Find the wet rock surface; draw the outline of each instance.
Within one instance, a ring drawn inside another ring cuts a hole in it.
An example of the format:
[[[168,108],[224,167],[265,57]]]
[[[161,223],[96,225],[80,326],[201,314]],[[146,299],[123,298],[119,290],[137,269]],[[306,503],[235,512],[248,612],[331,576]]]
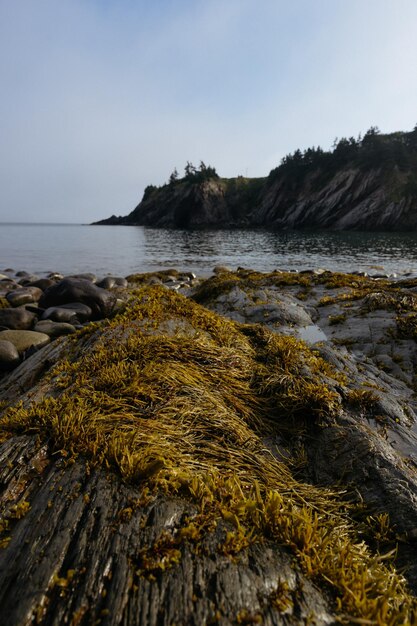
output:
[[[74,278],[66,278],[60,281],[55,285],[48,288],[43,294],[38,305],[44,308],[53,307],[74,302],[78,302],[85,304],[91,308],[95,319],[101,318],[110,314],[114,307],[116,298],[113,293],[96,286],[92,281],[83,277],[78,277]]]
[[[52,339],[72,333],[77,329],[93,320],[98,320],[113,314],[127,296],[128,281],[122,277],[106,277],[100,282],[107,288],[101,288],[95,285],[97,278],[94,274],[87,273],[67,278],[57,273],[51,273],[43,277],[32,274],[22,270],[17,272],[8,268],[0,277],[0,331],[28,331],[32,333],[41,333]],[[44,345],[45,337],[41,342],[36,334],[13,334],[9,336],[5,335],[2,340],[18,345],[19,354],[25,358]],[[10,347],[0,351],[0,371],[12,369],[20,363],[20,358],[11,358]]]
[[[95,414],[99,396],[114,423],[121,415],[109,407],[118,388],[116,373],[131,385],[123,402],[154,423],[165,384],[173,385],[184,414],[173,412],[185,422],[187,401],[196,412],[205,394],[195,387],[202,376],[213,378],[219,366],[206,338],[230,319],[238,322],[224,346],[228,367],[252,383],[241,393],[238,411],[244,413],[245,394],[259,384],[258,399],[246,415],[251,415],[268,403],[268,420],[253,428],[264,439],[257,458],[290,465],[306,489],[335,490],[357,537],[378,555],[397,547],[396,566],[405,572],[410,591],[417,592],[417,440],[415,380],[417,325],[415,283],[325,272],[260,274],[246,270],[231,272],[225,267],[205,281],[173,271],[127,276],[128,288],[111,280],[101,282],[112,296],[86,303],[81,299],[50,305],[74,314],[83,328],[78,336],[73,325],[35,316],[32,328],[44,331],[49,343],[30,355],[8,343],[10,330],[0,334],[0,366],[13,372],[3,372],[0,384],[0,483],[0,513],[7,524],[0,534],[0,612],[11,626],[23,626],[36,617],[39,624],[90,623],[100,620],[103,625],[236,623],[295,624],[337,624],[341,618],[336,599],[344,596],[315,572],[309,573],[301,543],[290,544],[271,535],[246,543],[246,525],[239,516],[249,501],[196,532],[197,523],[203,523],[201,501],[184,493],[171,494],[172,460],[166,467],[166,482],[149,491],[147,480],[159,463],[154,457],[137,480],[122,480],[114,461],[105,470],[91,462],[92,448],[67,447],[52,428],[48,436],[22,434],[34,425],[19,413],[22,425],[16,431],[6,418],[8,408],[19,401],[29,412],[48,397],[59,403],[68,378],[75,376],[69,395],[80,393],[79,407],[85,407],[86,415]],[[77,313],[75,304],[91,306],[94,318],[118,298],[138,297],[149,315],[165,292],[171,294],[162,324],[154,314],[148,329],[140,306],[133,317],[104,319],[88,332],[89,316]],[[132,374],[141,366],[137,386],[149,372],[139,347],[127,354],[133,338],[154,336],[163,347],[155,372],[168,362],[168,373],[145,407],[146,387],[135,388]],[[202,404],[202,415],[220,394],[225,394],[225,412],[216,418],[214,431],[222,433],[223,458],[236,458],[226,417],[231,410],[231,392],[223,381]],[[92,360],[101,379],[89,394],[84,372],[78,380],[76,367],[102,342],[110,351]],[[197,363],[199,373],[194,383],[186,377],[186,355]],[[409,623],[399,607],[392,609],[387,624]],[[275,337],[288,339],[278,353],[267,352]],[[354,613],[343,616],[346,623],[366,623],[367,617]],[[246,435],[235,448],[248,454],[251,446]],[[188,317],[185,301],[202,305]],[[54,368],[70,358],[74,364],[68,371]],[[258,382],[257,366],[264,368],[264,381]],[[165,404],[162,413],[168,420],[173,410]],[[244,362],[256,352],[252,370]],[[202,345],[208,350],[206,356],[195,356]],[[295,369],[291,359],[294,352],[300,360]],[[132,412],[117,436],[132,422]],[[199,320],[211,311],[206,327]],[[182,313],[169,313],[174,303]],[[196,450],[204,448],[202,434]],[[67,420],[64,408],[59,419]]]

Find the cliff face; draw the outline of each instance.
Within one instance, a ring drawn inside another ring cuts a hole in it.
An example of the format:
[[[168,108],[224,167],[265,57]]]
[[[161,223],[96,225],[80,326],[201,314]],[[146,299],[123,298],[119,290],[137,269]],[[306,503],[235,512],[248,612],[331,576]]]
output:
[[[215,226],[227,226],[230,220],[230,216],[225,198],[225,190],[223,185],[217,181],[213,180],[198,184],[189,184],[185,183],[172,186],[167,186],[155,191],[142,201],[127,218],[129,222],[166,227],[176,227],[181,228]]]
[[[106,224],[144,225],[150,226],[172,228],[224,228],[250,226],[252,222],[249,215],[253,208],[266,179],[245,179],[240,177],[236,179],[224,179],[216,178],[195,183],[187,181],[180,181],[172,185],[166,185],[160,188],[151,188],[146,191],[142,200],[128,216],[122,217],[113,216],[97,223]]]
[[[193,171],[181,179],[174,178],[161,188],[148,187],[140,204],[126,217],[112,217],[98,223],[105,224],[135,224],[159,227],[198,228],[257,227],[283,229],[301,229],[308,228],[354,230],[415,230],[417,226],[417,127],[412,132],[381,135],[373,128],[361,139],[341,139],[330,153],[314,148],[285,157],[280,165],[265,178],[250,179],[242,177],[227,179],[219,178],[213,168]]]
[[[265,186],[260,204],[251,215],[254,225],[278,228],[316,228],[350,230],[399,230],[417,227],[417,199],[405,191],[405,181],[408,177],[396,169],[388,173],[380,168],[370,169],[364,172],[358,168],[349,167],[338,170],[325,184],[320,181],[321,171],[315,171],[299,186],[283,175]]]
[[[339,170],[323,181],[323,172],[317,169],[299,182],[284,174],[272,179],[217,179],[197,183],[181,182],[154,190],[126,217],[112,217],[98,224],[131,224],[171,228],[211,228],[256,227],[283,229],[304,229],[309,228],[351,230],[405,230],[417,228],[417,198],[406,191],[407,175],[395,169],[389,172],[381,168],[374,168],[366,171],[353,167],[347,167]]]

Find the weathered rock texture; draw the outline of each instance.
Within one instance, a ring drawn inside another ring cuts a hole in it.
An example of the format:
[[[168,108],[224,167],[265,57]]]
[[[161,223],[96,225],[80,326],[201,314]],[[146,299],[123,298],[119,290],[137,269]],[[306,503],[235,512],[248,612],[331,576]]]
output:
[[[195,288],[192,295],[203,307],[163,287],[146,286],[134,292],[135,301],[122,315],[45,346],[1,380],[0,396],[0,615],[7,626],[81,625],[258,624],[284,625],[353,623],[416,624],[417,605],[406,590],[402,577],[386,568],[378,556],[399,544],[397,565],[404,567],[411,588],[416,590],[417,468],[416,406],[411,372],[416,359],[413,282],[397,283],[337,275],[260,274],[244,271],[219,274]],[[293,338],[318,327],[326,338],[311,348]],[[343,327],[351,323],[362,332],[352,346]],[[390,356],[381,370],[380,354]]]
[[[341,140],[332,153],[317,149],[307,150],[302,154],[299,150],[285,158],[280,166],[270,172],[269,177],[254,179],[240,177],[229,179],[220,178],[215,174],[207,180],[200,171],[157,188],[148,187],[140,204],[126,217],[113,216],[99,224],[137,224],[157,227],[178,228],[255,228],[292,229],[389,230],[415,230],[417,226],[417,130],[408,133],[394,133],[390,135],[380,135],[370,132],[361,140]]]

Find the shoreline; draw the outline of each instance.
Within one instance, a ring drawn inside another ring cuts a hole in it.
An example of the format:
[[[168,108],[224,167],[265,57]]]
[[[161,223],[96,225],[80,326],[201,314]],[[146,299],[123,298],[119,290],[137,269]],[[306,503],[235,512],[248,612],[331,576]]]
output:
[[[397,623],[399,614],[416,614],[417,573],[415,539],[417,524],[417,443],[415,377],[417,325],[417,278],[399,281],[336,273],[261,273],[243,269],[233,272],[219,268],[206,280],[184,275],[140,274],[100,287],[85,277],[49,279],[53,284],[22,285],[1,297],[9,304],[0,313],[31,325],[31,329],[0,331],[13,334],[38,333],[34,328],[72,328],[71,333],[20,350],[18,364],[0,379],[0,481],[4,488],[0,500],[0,611],[17,624],[32,613],[47,623],[70,622],[79,601],[88,622],[103,618],[108,626],[120,625],[127,605],[131,615],[142,615],[151,602],[155,615],[166,606],[159,593],[162,584],[176,607],[186,598],[181,614],[185,621],[198,610],[206,622],[220,608],[224,623],[235,623],[237,614],[270,625],[282,623],[282,609],[301,615],[319,616],[323,623],[335,623],[341,615],[350,621]],[[36,298],[33,303],[21,303],[24,295]],[[250,581],[242,595],[240,580]],[[112,610],[103,615],[103,599]],[[389,567],[385,566],[386,553],[391,551]],[[169,614],[168,626],[179,615]],[[225,577],[213,586],[222,571]]]
[[[112,610],[104,616],[108,626],[120,624],[126,604],[135,616],[151,603],[156,616],[163,605],[158,592],[163,584],[176,604],[187,598],[182,615],[211,615],[219,590],[213,590],[213,575],[226,576],[227,606],[221,605],[225,621],[232,624],[238,614],[247,617],[247,593],[242,604],[241,580],[250,580],[251,614],[269,624],[282,623],[282,609],[300,614],[325,616],[324,623],[335,623],[341,614],[351,620],[395,623],[402,610],[415,615],[417,583],[415,536],[417,525],[417,409],[414,372],[417,359],[417,278],[399,281],[336,273],[261,273],[243,269],[233,272],[219,268],[208,280],[170,273],[131,275],[128,282],[99,287],[88,278],[50,278],[53,284],[22,285],[1,297],[11,306],[13,299],[32,294],[36,301],[0,309],[32,326],[14,333],[32,333],[39,324],[75,330],[19,354],[19,363],[0,380],[0,480],[3,486],[0,567],[0,610],[18,625],[26,615],[46,616],[48,623],[72,620],[75,602],[80,602],[90,623],[103,614],[103,590]],[[271,596],[271,580],[280,585]],[[392,550],[389,568],[383,563]]]

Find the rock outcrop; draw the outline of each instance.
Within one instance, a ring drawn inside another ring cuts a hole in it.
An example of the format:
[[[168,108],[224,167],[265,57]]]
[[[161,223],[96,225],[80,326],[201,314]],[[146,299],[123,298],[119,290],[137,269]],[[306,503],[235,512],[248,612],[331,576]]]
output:
[[[299,150],[287,158],[265,178],[251,179],[240,177],[229,179],[219,178],[215,173],[208,179],[204,172],[197,171],[160,187],[148,187],[140,204],[127,216],[110,218],[97,223],[102,224],[133,224],[169,228],[235,228],[374,230],[386,231],[397,230],[417,230],[417,129],[411,132],[382,135],[369,131],[362,140],[341,140],[332,152],[324,152],[319,149],[309,149],[302,154]]]
[[[416,282],[376,280],[354,275],[232,272],[218,270],[217,275],[188,289],[189,299],[143,275],[129,276],[131,298],[123,312],[46,345],[1,379],[0,394],[0,614],[7,626],[46,625],[160,626],[171,624],[264,624],[275,625],[380,623],[389,626],[417,623],[416,531],[417,527],[417,451],[414,367],[417,359]]]

